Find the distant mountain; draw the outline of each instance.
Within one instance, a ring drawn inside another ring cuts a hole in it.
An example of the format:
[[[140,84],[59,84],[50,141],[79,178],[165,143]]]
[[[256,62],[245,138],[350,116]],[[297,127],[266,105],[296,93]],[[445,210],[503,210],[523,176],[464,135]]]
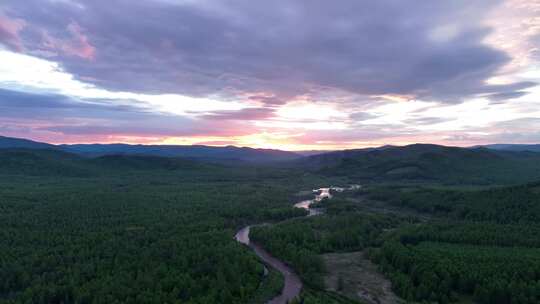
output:
[[[216,160],[221,161],[230,160],[250,162],[265,162],[291,160],[302,156],[292,152],[268,149],[258,149],[243,147],[228,146],[220,147],[197,145],[186,146],[176,145],[139,145],[117,144],[76,144],[74,145],[60,145],[59,147],[65,151],[92,157],[115,154],[138,155],[143,155],[167,157],[181,157],[193,159],[208,160]]]
[[[490,145],[485,145],[481,147],[483,147],[494,150],[511,151],[523,151],[540,152],[540,144],[492,144]]]
[[[8,137],[0,136],[0,149],[11,148],[16,148],[39,149],[57,149],[57,147],[53,145],[46,143],[38,142],[30,140],[17,138]]]
[[[531,151],[537,145],[494,145],[486,147],[466,148],[450,147],[428,144],[417,144],[400,147],[395,146],[337,151],[307,156],[280,150],[243,148],[231,146],[219,147],[196,145],[192,146],[154,145],[98,144],[53,145],[15,138],[0,137],[0,173],[16,174],[18,172],[33,174],[60,174],[72,176],[100,173],[110,170],[117,172],[135,170],[186,170],[202,168],[202,161],[216,163],[259,163],[280,161],[280,167],[294,167],[298,169],[326,175],[347,177],[356,181],[440,182],[458,184],[462,183],[487,184],[509,184],[540,180],[540,152]]]
[[[540,153],[528,152],[499,151],[482,148],[473,149],[424,144],[415,144],[401,147],[390,146],[372,149],[345,150],[306,157],[296,162],[299,166],[328,175],[346,176],[357,180],[376,181],[428,181],[439,182],[488,184],[495,183],[515,183],[540,179]]]
[[[229,161],[252,162],[263,162],[286,161],[300,158],[302,155],[292,152],[269,149],[257,149],[245,147],[239,147],[231,146],[219,147],[199,145],[186,146],[176,145],[140,145],[118,144],[85,144],[63,145],[54,145],[32,141],[24,139],[5,137],[0,137],[0,149],[13,148],[40,149],[45,149],[60,150],[88,157],[98,157],[108,155],[132,155],[149,156],[172,157],[178,157],[201,160],[224,162]]]

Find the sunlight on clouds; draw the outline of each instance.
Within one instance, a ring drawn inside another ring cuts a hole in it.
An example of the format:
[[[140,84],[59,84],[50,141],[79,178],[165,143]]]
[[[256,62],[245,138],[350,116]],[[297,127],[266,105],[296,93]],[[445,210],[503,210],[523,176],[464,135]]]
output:
[[[389,103],[366,112],[379,117],[361,122],[368,125],[400,124],[409,129],[420,131],[450,131],[467,130],[471,128],[479,128],[488,127],[493,123],[530,117],[540,117],[540,102],[534,102],[530,104],[532,108],[536,108],[525,112],[520,109],[528,104],[524,101],[517,107],[511,103],[494,104],[484,98],[479,98],[459,104],[451,105],[438,104],[434,102],[412,101],[405,103]],[[434,119],[435,122],[422,124],[423,123],[413,123],[417,120],[427,119]],[[531,97],[526,96],[519,99],[524,100]],[[540,94],[533,94],[539,97]]]
[[[376,118],[371,119],[363,121],[363,124],[389,124],[404,123],[405,120],[411,118],[411,113],[421,110],[425,108],[430,107],[437,105],[437,103],[433,103],[414,100],[407,102],[393,102],[387,103],[381,106],[366,110],[365,112],[374,116],[376,116]]]
[[[516,112],[512,106],[507,104],[491,104],[487,99],[477,99],[462,104],[429,108],[422,114],[429,117],[438,117],[452,120],[435,124],[422,126],[422,125],[414,127],[419,130],[446,131],[467,130],[473,127],[486,127],[494,123],[503,121],[516,119],[524,117],[523,113]]]
[[[386,94],[382,95],[376,95],[372,97],[376,97],[391,101],[400,102],[405,102],[414,99],[414,96],[412,95],[405,95],[389,94]]]
[[[518,76],[524,79],[533,80],[540,80],[540,65],[539,67],[538,65],[531,68],[529,68],[519,73],[518,72]]]
[[[329,121],[321,121],[305,122],[270,120],[266,121],[256,121],[254,124],[259,127],[268,128],[290,129],[301,130],[340,130],[347,129],[348,125],[344,122],[336,121],[335,122]]]
[[[345,121],[348,116],[348,114],[336,108],[336,106],[322,103],[310,103],[307,101],[295,101],[284,105],[276,110],[276,117],[268,120],[262,120],[254,122],[255,126],[262,128],[294,130],[340,130],[347,129],[348,125]]]
[[[154,95],[125,92],[113,92],[99,88],[93,85],[82,82],[76,79],[70,74],[66,72],[56,63],[26,55],[0,50],[0,85],[6,87],[37,91],[46,91],[84,99],[107,99],[117,103],[124,103],[128,101],[132,105],[150,109],[159,112],[181,115],[193,115],[197,112],[203,113],[208,111],[235,110],[242,109],[245,105],[239,102],[227,102],[202,98],[196,98],[175,94],[166,94]]]
[[[289,103],[283,106],[276,111],[277,116],[283,119],[304,120],[329,120],[333,118],[343,118],[347,116],[346,114],[338,110],[331,105],[312,103],[305,102],[295,102]]]
[[[496,9],[492,11],[486,23],[488,27],[493,27],[492,33],[487,37],[485,42],[508,53],[512,59],[510,63],[506,68],[507,71],[514,71],[518,69],[525,68],[533,61],[533,55],[539,51],[535,42],[531,41],[531,38],[540,34],[540,2],[528,0],[510,0],[504,2]]]
[[[298,145],[292,143],[289,141],[293,138],[302,136],[302,133],[296,133],[292,134],[283,132],[260,132],[241,136],[200,136],[178,137],[170,137],[155,143],[161,144],[180,145],[207,144],[212,145],[211,143],[220,143],[216,146],[224,146],[224,143],[233,144],[239,146],[247,146],[255,148],[275,148],[277,147],[281,149],[298,149]]]
[[[161,111],[173,114],[182,115],[191,115],[208,112],[210,111],[237,110],[243,109],[246,105],[239,102],[211,100],[206,98],[195,98],[187,96],[172,94],[150,95],[137,94],[134,99],[145,102],[149,105],[154,106]]]
[[[283,105],[275,105],[275,116],[254,121],[245,125],[252,128],[251,135],[212,136],[160,137],[113,134],[98,140],[102,142],[150,143],[159,144],[176,144],[189,145],[194,144],[225,145],[229,144],[262,148],[276,148],[292,150],[357,148],[388,144],[406,144],[422,141],[438,142],[452,139],[451,133],[456,132],[477,138],[489,135],[488,129],[495,123],[525,118],[535,117],[540,118],[540,88],[534,87],[526,90],[529,94],[505,103],[495,103],[483,98],[468,100],[460,104],[445,104],[418,100],[414,100],[412,96],[398,95],[383,95],[377,96],[386,101],[383,105],[378,103],[362,111],[374,117],[358,122],[351,121],[350,116],[352,109],[338,102],[315,102],[309,99],[297,99]],[[127,104],[155,112],[196,117],[215,111],[236,111],[252,106],[255,101],[243,97],[238,101],[222,101],[209,98],[196,98],[175,94],[163,94],[155,95],[108,91],[76,79],[56,63],[26,55],[0,50],[0,87],[34,92],[63,94],[85,102],[95,99],[103,99],[115,104]],[[369,126],[373,125],[387,135],[379,140],[339,140],[335,141],[315,140],[306,141],[303,137],[310,138],[310,132],[324,131],[333,132],[355,132],[356,126]],[[533,66],[514,74],[511,78],[500,76],[491,79],[489,83],[496,84],[507,83],[516,78],[535,81],[540,80],[540,71]],[[412,134],[409,138],[405,135],[392,136],[381,126],[400,126]]]
[[[44,60],[34,57],[11,52],[4,50],[0,50],[0,62],[3,62],[0,66],[0,84],[9,86],[40,89],[49,89],[55,92],[69,92],[74,93],[88,90],[92,90],[92,87],[77,81],[70,74],[63,72],[57,63]]]
[[[231,139],[229,137],[213,136],[190,136],[188,137],[170,137],[163,139],[159,139],[154,142],[154,144],[177,145],[192,145],[197,144],[203,142],[217,142]]]

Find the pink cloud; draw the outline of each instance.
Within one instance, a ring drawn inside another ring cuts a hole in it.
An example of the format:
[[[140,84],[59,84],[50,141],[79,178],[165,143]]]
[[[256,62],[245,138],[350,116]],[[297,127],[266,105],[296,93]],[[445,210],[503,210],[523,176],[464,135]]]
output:
[[[83,32],[81,28],[76,22],[72,21],[67,28],[73,37],[72,43],[66,45],[64,49],[65,52],[72,55],[78,56],[82,58],[89,59],[94,59],[96,50],[94,46],[89,43],[88,38]]]
[[[194,145],[200,145],[217,146],[222,146],[233,145],[237,144],[237,142],[233,140],[215,140],[213,141],[205,141],[194,143]]]
[[[96,49],[89,41],[88,37],[84,33],[82,28],[75,21],[71,21],[67,27],[67,31],[71,37],[65,39],[57,38],[51,35],[45,30],[41,32],[43,48],[44,47],[49,50],[58,51],[70,56],[76,56],[84,59],[91,60],[95,59]]]
[[[21,30],[23,30],[27,23],[24,20],[16,18],[10,18],[0,13],[0,43],[4,44],[20,52],[23,51],[24,48],[19,34]]]

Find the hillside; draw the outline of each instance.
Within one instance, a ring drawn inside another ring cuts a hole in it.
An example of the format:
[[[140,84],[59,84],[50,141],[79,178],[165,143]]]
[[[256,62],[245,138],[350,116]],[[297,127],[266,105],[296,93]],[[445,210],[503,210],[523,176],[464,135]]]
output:
[[[55,176],[87,176],[94,173],[91,167],[85,164],[83,159],[76,155],[60,151],[46,149],[42,150],[38,149],[17,149],[0,149],[0,174],[5,175]]]
[[[92,158],[86,158],[75,154],[62,151],[43,149],[0,149],[0,175],[52,176],[85,177],[117,174],[115,175],[129,174],[135,171],[157,172],[182,170],[191,171],[216,168],[217,165],[204,164],[200,162],[193,160],[178,158],[169,158],[153,156],[125,155],[109,155]]]
[[[429,181],[438,182],[483,184],[498,183],[513,183],[530,181],[540,178],[540,154],[532,152],[495,151],[482,148],[471,149],[425,144],[415,144],[401,147],[390,146],[377,149],[347,150],[311,156],[301,160],[297,164],[307,169],[330,175],[346,176],[355,179],[377,181]]]
[[[482,146],[489,149],[505,151],[525,151],[536,152],[540,152],[540,144],[491,144],[493,145],[488,145]]]
[[[16,148],[39,149],[56,149],[57,147],[53,145],[49,144],[25,139],[0,136],[0,149],[11,148]]]

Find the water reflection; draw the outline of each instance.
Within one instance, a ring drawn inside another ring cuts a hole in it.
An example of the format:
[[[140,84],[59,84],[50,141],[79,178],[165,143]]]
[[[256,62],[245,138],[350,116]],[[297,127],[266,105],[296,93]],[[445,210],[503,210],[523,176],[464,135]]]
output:
[[[298,208],[302,208],[308,210],[309,212],[308,216],[312,216],[317,215],[322,213],[322,210],[319,208],[310,208],[311,204],[318,202],[320,202],[324,199],[331,199],[332,197],[331,191],[342,192],[346,190],[355,190],[360,189],[360,185],[351,185],[347,188],[341,187],[334,187],[334,186],[326,188],[319,188],[312,191],[316,194],[314,199],[301,201],[295,204],[294,207]]]

